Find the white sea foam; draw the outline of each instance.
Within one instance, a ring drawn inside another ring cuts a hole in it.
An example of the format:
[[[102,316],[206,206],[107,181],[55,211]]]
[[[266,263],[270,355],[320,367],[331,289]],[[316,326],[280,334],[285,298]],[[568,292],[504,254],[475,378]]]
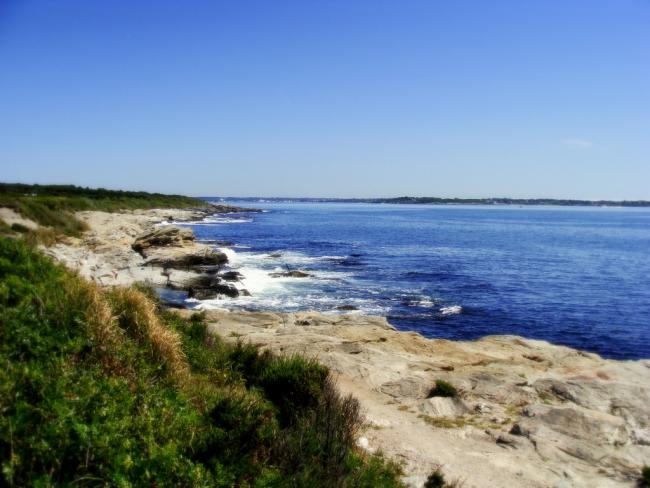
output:
[[[275,293],[279,293],[286,290],[286,285],[292,278],[274,277],[270,276],[269,271],[264,269],[251,267],[242,267],[237,270],[242,273],[243,277],[241,281],[242,287],[249,291],[253,295]]]
[[[252,296],[241,295],[235,298],[221,297],[217,299],[200,301],[199,307],[210,309],[234,309],[287,310],[314,309],[336,313],[342,313],[335,308],[343,304],[355,306],[358,310],[344,312],[359,314],[384,314],[388,312],[387,307],[379,307],[374,300],[369,299],[334,296],[321,293],[320,288],[323,284],[334,281],[343,282],[353,278],[353,272],[324,269],[311,269],[315,263],[343,259],[347,256],[309,256],[297,251],[277,251],[280,256],[272,259],[269,252],[262,253],[228,247],[218,247],[228,258],[228,267],[242,274],[241,280],[231,283],[239,290],[247,290]],[[271,276],[272,273],[283,273],[289,269],[304,269],[310,276],[303,278],[280,276]]]
[[[452,305],[454,306],[442,307],[440,309],[440,313],[443,315],[451,315],[460,314],[462,311],[462,307],[458,305]]]
[[[191,221],[166,221],[155,224],[156,227],[169,226],[169,225],[186,226],[192,226],[213,225],[217,224],[240,223],[248,223],[253,222],[253,218],[232,217],[216,215],[199,220]]]
[[[236,266],[240,261],[240,254],[236,252],[231,248],[227,247],[221,247],[216,249],[224,254],[225,254],[228,259],[229,264],[232,266]]]
[[[253,222],[253,218],[244,218],[222,217],[209,217],[198,221],[186,222],[181,222],[178,224],[195,225],[211,225],[218,224],[241,223],[248,223]]]

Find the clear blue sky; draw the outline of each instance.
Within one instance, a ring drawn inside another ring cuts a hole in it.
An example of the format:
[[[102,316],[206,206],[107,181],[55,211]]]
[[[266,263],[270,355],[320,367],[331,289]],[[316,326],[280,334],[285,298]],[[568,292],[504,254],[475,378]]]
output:
[[[267,196],[394,196],[398,195],[484,197],[491,196],[650,199],[650,0],[433,1],[328,0],[318,1],[65,1],[0,0],[0,181],[74,184],[204,195]]]

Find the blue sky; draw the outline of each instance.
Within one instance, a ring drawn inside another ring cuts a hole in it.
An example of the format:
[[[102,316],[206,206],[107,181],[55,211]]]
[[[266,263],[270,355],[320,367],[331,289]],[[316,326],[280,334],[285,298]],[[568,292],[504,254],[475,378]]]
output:
[[[204,195],[257,196],[491,196],[632,199],[650,199],[650,1],[380,1],[247,1],[119,2],[0,0],[0,180],[74,184]]]

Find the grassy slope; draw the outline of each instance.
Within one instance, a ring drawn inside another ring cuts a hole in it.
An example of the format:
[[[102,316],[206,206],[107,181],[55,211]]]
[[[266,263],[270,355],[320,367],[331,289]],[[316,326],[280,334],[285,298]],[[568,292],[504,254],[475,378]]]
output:
[[[20,240],[0,237],[0,486],[73,485],[78,486],[400,486],[397,468],[378,457],[362,456],[353,445],[361,421],[356,400],[338,396],[324,367],[300,357],[275,357],[247,345],[229,345],[206,333],[206,326],[198,315],[189,321],[161,309],[146,292],[134,288],[103,290],[63,269]]]
[[[0,183],[0,206],[13,208],[22,215],[44,226],[49,227],[56,233],[71,236],[77,236],[86,229],[85,224],[74,217],[74,211],[91,210],[116,211],[128,209],[161,208],[180,208],[197,207],[205,205],[204,201],[179,195],[166,195],[155,193],[116,191],[111,190],[82,188],[69,185],[29,185]]]

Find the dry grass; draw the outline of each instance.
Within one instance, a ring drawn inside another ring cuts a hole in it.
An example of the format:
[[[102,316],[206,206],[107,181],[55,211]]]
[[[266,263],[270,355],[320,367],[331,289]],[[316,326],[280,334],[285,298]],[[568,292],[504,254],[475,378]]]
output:
[[[435,417],[427,415],[422,414],[418,416],[418,417],[424,420],[428,424],[434,427],[443,428],[461,428],[472,423],[469,420],[463,416],[455,417]]]
[[[107,370],[111,371],[124,373],[123,369],[124,365],[119,362],[115,352],[119,343],[123,340],[124,332],[116,324],[116,319],[110,304],[101,288],[94,283],[88,282],[79,278],[76,283],[79,288],[79,292],[85,296],[87,305],[86,316],[86,320],[89,326],[89,331],[104,366]]]
[[[179,335],[162,324],[156,309],[156,304],[142,292],[134,288],[115,288],[110,293],[113,305],[113,310],[121,325],[126,328],[127,332],[135,335],[138,339],[146,341],[151,347],[154,355],[167,365],[174,377],[178,380],[185,380],[189,375],[189,367],[182,349],[182,343]]]

